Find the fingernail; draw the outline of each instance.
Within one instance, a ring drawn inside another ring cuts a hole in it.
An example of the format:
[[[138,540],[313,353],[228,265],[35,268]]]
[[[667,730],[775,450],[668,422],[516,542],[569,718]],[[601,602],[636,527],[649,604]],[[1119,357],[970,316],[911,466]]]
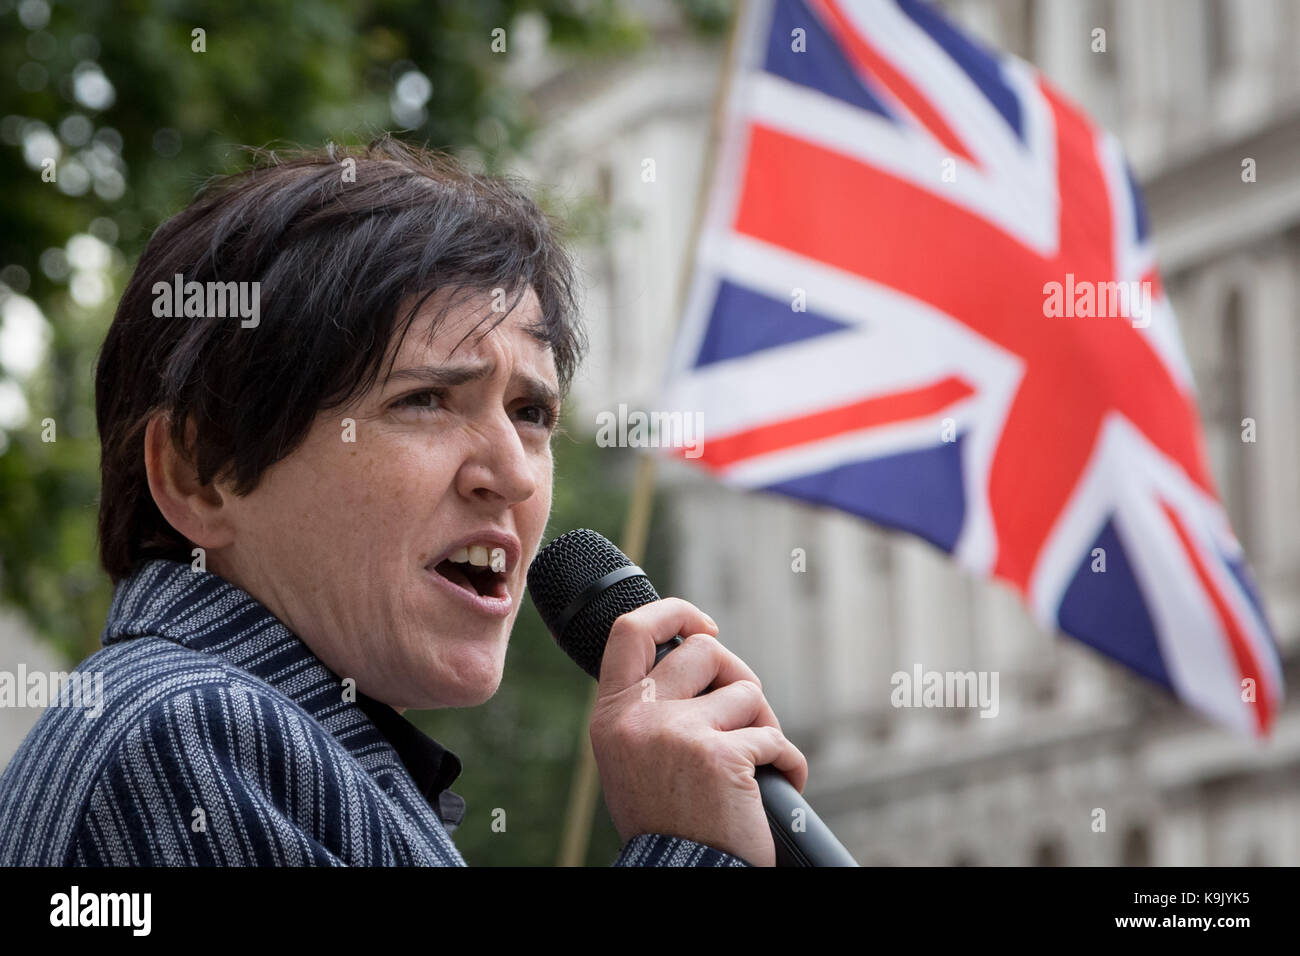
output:
[[[718,630],[718,626],[714,620],[706,614],[704,616],[707,622],[713,629]]]

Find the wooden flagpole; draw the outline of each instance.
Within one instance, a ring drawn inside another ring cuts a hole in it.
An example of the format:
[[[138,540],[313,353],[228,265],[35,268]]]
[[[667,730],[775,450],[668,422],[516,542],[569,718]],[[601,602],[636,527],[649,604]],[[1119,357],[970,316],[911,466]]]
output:
[[[749,0],[738,0],[731,17],[722,76],[713,105],[710,132],[697,193],[690,241],[677,293],[675,318],[679,324],[694,271],[694,263],[715,165],[723,121],[722,114],[730,91],[740,25],[744,20]],[[562,866],[582,866],[585,859],[590,839],[599,782],[594,756],[590,743],[589,728],[597,690],[593,685],[580,735],[578,764],[573,775],[558,863]],[[652,510],[655,478],[655,455],[641,452],[619,546],[635,564],[643,561]]]

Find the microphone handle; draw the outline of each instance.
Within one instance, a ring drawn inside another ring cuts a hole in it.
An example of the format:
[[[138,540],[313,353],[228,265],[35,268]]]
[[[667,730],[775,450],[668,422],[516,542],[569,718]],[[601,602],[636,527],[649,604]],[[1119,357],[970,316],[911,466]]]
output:
[[[781,867],[858,867],[858,863],[785,776],[771,764],[756,768],[755,774],[774,843],[776,864]],[[684,641],[679,635],[656,648],[655,664]]]

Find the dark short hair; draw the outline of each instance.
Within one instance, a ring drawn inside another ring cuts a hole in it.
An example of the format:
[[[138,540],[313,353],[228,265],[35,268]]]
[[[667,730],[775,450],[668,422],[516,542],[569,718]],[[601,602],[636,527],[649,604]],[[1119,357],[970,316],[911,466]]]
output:
[[[101,444],[100,561],[115,583],[148,557],[190,561],[192,545],[167,522],[151,498],[144,461],[144,434],[149,419],[159,411],[170,414],[170,438],[191,459],[202,483],[226,477],[238,495],[252,492],[266,469],[298,447],[319,411],[344,404],[376,383],[390,342],[400,343],[429,296],[446,287],[451,297],[500,289],[511,301],[482,334],[500,324],[531,286],[538,298],[542,317],[528,331],[550,347],[564,394],[585,350],[571,261],[557,226],[511,177],[474,174],[446,153],[415,148],[386,136],[363,148],[334,148],[286,154],[258,152],[254,168],[207,184],[188,207],[161,225],[151,238],[125,290],[99,356],[96,372],[96,413]],[[238,316],[157,317],[153,287],[180,274],[185,282],[260,282],[259,324],[247,328]]]

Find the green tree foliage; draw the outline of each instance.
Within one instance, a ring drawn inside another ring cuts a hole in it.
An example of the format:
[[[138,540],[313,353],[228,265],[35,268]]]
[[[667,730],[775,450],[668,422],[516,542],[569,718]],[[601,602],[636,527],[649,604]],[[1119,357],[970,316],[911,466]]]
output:
[[[6,318],[0,341],[0,599],[19,608],[37,632],[74,663],[95,650],[112,592],[94,551],[99,462],[92,387],[95,355],[131,266],[155,226],[182,207],[208,177],[240,167],[242,147],[364,142],[383,130],[403,130],[408,140],[453,150],[487,171],[501,168],[525,148],[534,125],[526,96],[504,81],[515,27],[544,28],[550,44],[575,57],[617,57],[647,42],[646,28],[615,0],[468,0],[464,2],[315,0],[198,2],[194,0],[0,0],[0,174],[8,198],[0,207],[0,315]],[[469,817],[457,838],[472,863],[551,863],[555,857],[571,762],[580,737],[589,681],[553,647],[529,605],[514,636],[502,689],[489,705],[469,712],[419,715],[467,764],[457,788],[469,800]],[[553,529],[582,523],[616,535],[623,505],[608,458],[575,441],[559,439]],[[46,339],[39,364],[24,370],[14,358],[13,331],[39,307],[33,327]],[[721,28],[726,7],[706,0],[681,3],[688,21],[706,32]],[[618,843],[606,820],[592,847],[593,862],[609,862]],[[491,831],[491,809],[506,810],[506,834]],[[589,233],[600,224],[554,209]],[[492,49],[496,29],[505,29],[505,51]],[[53,158],[53,182],[42,174]]]

